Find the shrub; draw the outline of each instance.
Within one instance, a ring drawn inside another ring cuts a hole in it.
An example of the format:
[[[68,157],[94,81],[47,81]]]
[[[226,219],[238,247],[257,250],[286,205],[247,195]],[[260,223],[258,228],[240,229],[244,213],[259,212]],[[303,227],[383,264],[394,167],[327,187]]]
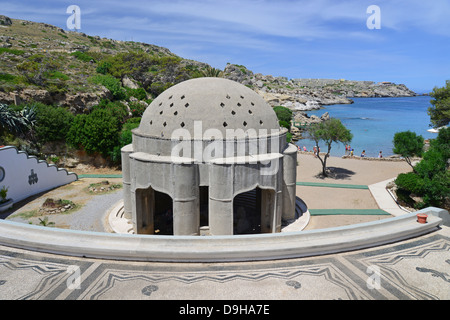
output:
[[[430,206],[445,207],[450,193],[450,171],[448,170],[449,164],[449,143],[448,138],[449,132],[445,129],[440,131],[438,137],[432,141],[430,149],[424,153],[423,158],[414,168],[414,172],[405,174],[400,174],[395,181],[397,185],[400,189],[398,195],[404,196],[413,193],[423,198],[423,201],[413,204],[415,208],[421,208]]]
[[[154,96],[158,96],[163,92],[172,86],[173,86],[173,83],[167,83],[157,82],[153,82],[150,87],[150,93],[154,95]]]
[[[142,74],[147,71],[152,62],[151,56],[144,52],[123,52],[107,58],[101,62],[100,67],[100,71],[105,71],[115,77],[120,78],[124,77],[126,75],[130,75],[134,78],[138,78],[137,76]]]
[[[37,118],[35,129],[38,139],[43,143],[53,141],[65,141],[67,133],[72,123],[74,116],[71,112],[61,107],[55,107],[43,104],[36,104],[36,108]]]
[[[112,161],[116,163],[120,163],[121,159],[121,149],[125,146],[132,143],[132,133],[131,131],[136,128],[139,127],[141,118],[130,118],[123,126],[123,127],[119,135],[118,141],[118,145],[114,147],[114,148],[110,155]]]
[[[133,89],[129,88],[125,88],[129,100],[130,97],[133,97],[139,100],[145,100],[147,97],[147,92],[142,88]]]
[[[93,110],[98,109],[104,109],[110,111],[113,116],[118,120],[119,130],[129,117],[130,117],[127,106],[119,101],[114,101],[102,100],[99,105],[93,107]]]
[[[87,62],[94,61],[95,63],[95,59],[91,56],[85,53],[80,51],[76,51],[76,52],[71,53],[71,55],[76,57],[78,59],[84,62]]]
[[[422,160],[415,166],[415,170],[420,177],[424,178],[428,178],[432,179],[433,176],[440,172],[446,171],[447,163],[447,158],[446,160],[440,150],[434,148],[430,148],[430,150],[425,153]]]
[[[16,76],[6,73],[0,73],[0,81],[2,81],[11,82],[15,80]]]
[[[108,61],[104,61],[100,63],[99,63],[96,69],[97,73],[104,74],[104,75],[107,74],[112,66],[111,63],[107,62]]]
[[[5,202],[6,202],[7,198],[6,200],[7,194],[9,187],[3,186],[0,190],[0,203]]]
[[[288,123],[290,123],[293,115],[292,110],[291,110],[288,108],[281,106],[277,106],[273,108],[277,116],[280,121],[284,121]]]
[[[110,110],[101,108],[95,108],[89,115],[81,114],[75,117],[69,130],[67,136],[67,142],[74,147],[79,148],[83,148],[88,154],[99,153],[105,157],[109,156],[111,152],[118,143],[119,124],[117,119]]]
[[[421,178],[416,174],[411,172],[412,173],[405,173],[401,174],[396,178],[395,182],[398,187],[402,189],[407,190],[411,193],[415,193],[416,194],[421,195],[423,191],[423,182]]]
[[[132,117],[142,117],[142,116],[145,111],[148,105],[141,102],[136,101],[134,102],[130,102],[129,105]]]
[[[65,81],[70,79],[70,77],[66,75],[59,71],[53,71],[48,74],[49,78],[54,79],[64,80]]]
[[[280,120],[279,123],[280,126],[288,129],[289,131],[290,129],[290,124],[289,122]]]
[[[16,49],[4,48],[0,48],[0,54],[7,53],[9,53],[15,55],[22,55],[26,52],[25,51]]]
[[[126,91],[122,86],[120,80],[110,75],[103,75],[99,74],[90,78],[90,79],[93,83],[102,85],[108,89],[111,93],[112,94],[114,99],[117,100],[122,100],[126,99]]]

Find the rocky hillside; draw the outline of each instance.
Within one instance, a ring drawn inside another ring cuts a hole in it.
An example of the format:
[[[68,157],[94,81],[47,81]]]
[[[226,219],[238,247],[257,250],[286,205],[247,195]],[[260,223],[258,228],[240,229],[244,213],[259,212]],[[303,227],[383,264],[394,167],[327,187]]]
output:
[[[133,99],[141,100],[146,103],[170,86],[185,80],[196,77],[207,76],[211,67],[205,63],[184,59],[164,48],[149,44],[130,41],[119,41],[77,32],[69,32],[51,25],[21,20],[0,16],[0,103],[13,104],[35,101],[69,108],[74,113],[84,113],[103,99],[117,95],[115,82],[108,78],[98,79],[98,74],[111,76],[120,81],[120,86],[135,90],[144,89],[144,95]],[[239,82],[251,88],[263,96],[271,106],[282,105],[297,111],[316,109],[324,105],[353,103],[349,98],[356,97],[385,97],[412,96],[416,94],[404,86],[390,83],[375,83],[367,81],[292,79],[254,73],[243,66],[228,64],[222,72],[223,77]]]
[[[93,36],[77,32],[69,32],[57,27],[43,23],[12,19],[0,15],[0,103],[16,104],[34,101],[71,108],[72,113],[83,113],[104,98],[109,99],[114,93],[103,84],[92,80],[96,75],[110,73],[105,71],[110,66],[114,75],[124,87],[143,88],[147,93],[147,101],[171,85],[200,75],[200,70],[205,68],[207,64],[180,58],[165,48],[149,44],[130,41],[121,41]]]
[[[337,80],[329,79],[289,79],[285,77],[274,77],[270,75],[255,74],[243,66],[228,64],[223,72],[225,77],[239,82],[250,87],[263,96],[272,106],[277,105],[287,106],[295,111],[301,111],[317,109],[324,105],[341,104],[350,104],[354,102],[349,98],[358,97],[392,97],[415,96],[415,93],[402,84],[396,84],[389,82],[376,83],[371,81],[353,81],[341,79]]]

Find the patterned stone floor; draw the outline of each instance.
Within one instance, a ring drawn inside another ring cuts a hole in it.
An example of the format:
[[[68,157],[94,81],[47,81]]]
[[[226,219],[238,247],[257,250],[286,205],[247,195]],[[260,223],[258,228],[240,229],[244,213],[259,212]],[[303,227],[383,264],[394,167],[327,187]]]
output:
[[[45,254],[0,246],[0,300],[28,299],[35,300],[111,300],[140,299],[159,300],[314,300],[446,300],[450,299],[450,228],[444,227],[439,231],[413,239],[384,246],[338,254],[305,258],[269,261],[238,263],[148,263],[87,259]]]

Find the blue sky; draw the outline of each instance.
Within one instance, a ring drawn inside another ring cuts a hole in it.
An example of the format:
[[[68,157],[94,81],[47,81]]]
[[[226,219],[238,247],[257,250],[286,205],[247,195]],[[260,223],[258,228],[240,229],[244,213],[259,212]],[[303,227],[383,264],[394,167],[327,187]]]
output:
[[[113,39],[139,41],[166,47],[179,56],[207,63],[222,70],[227,62],[244,65],[255,73],[293,78],[325,78],[357,80],[388,81],[403,83],[417,92],[427,92],[436,86],[442,87],[450,76],[450,0],[341,0],[316,0],[312,1],[280,0],[234,0],[220,1],[206,0],[144,1],[138,0],[114,1],[108,0],[16,1],[0,1],[0,13],[16,19],[22,19],[48,23],[67,29],[66,22],[69,16],[66,12],[68,5],[78,5],[81,10],[81,32]],[[371,4],[380,7],[381,29],[368,29],[366,23],[371,14],[366,11]]]

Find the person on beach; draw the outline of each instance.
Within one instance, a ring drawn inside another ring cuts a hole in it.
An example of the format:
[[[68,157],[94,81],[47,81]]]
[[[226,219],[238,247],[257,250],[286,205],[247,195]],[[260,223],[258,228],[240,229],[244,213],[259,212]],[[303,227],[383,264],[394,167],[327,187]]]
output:
[[[303,151],[306,152],[307,152],[307,150],[306,146],[303,146]]]
[[[350,154],[351,157],[353,157],[354,153],[354,149],[351,149]]]
[[[361,154],[361,157],[365,157],[366,156],[365,151],[364,149]]]
[[[317,157],[317,148],[315,145],[313,149],[314,157]]]
[[[378,155],[378,158],[383,158],[382,153],[382,151],[380,151]]]

